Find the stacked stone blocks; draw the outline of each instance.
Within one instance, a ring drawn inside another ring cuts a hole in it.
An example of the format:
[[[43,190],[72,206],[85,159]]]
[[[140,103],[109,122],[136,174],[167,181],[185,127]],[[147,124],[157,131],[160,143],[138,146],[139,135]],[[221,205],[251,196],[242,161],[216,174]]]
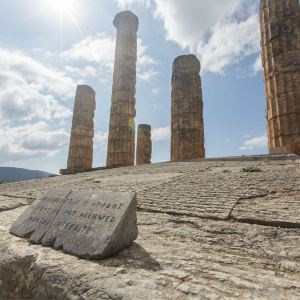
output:
[[[146,124],[141,124],[138,126],[137,147],[136,164],[139,165],[152,163],[151,162],[152,145],[151,138],[151,126]]]
[[[138,19],[133,13],[127,11],[117,14],[114,20],[114,25],[117,29],[117,35],[115,59],[110,117],[107,157],[107,167],[113,167],[130,166],[134,165],[135,145],[135,123],[134,119],[136,114],[135,108],[136,76],[137,46],[137,41]]]
[[[94,113],[96,106],[95,98],[95,94],[94,90],[90,87],[86,85],[79,85],[77,88],[76,93],[73,114],[72,127],[71,134],[67,167],[69,169],[87,169],[92,168],[93,158],[93,148],[94,126]]]
[[[261,0],[260,14],[261,34],[262,60],[264,71],[264,77],[266,89],[267,104],[266,113],[268,125],[268,140],[270,153],[291,153],[300,154],[300,9],[298,0]]]
[[[200,71],[200,61],[193,55],[184,55],[176,58],[173,64],[172,87],[172,98],[171,113],[172,117],[171,126],[171,161],[187,160],[205,157],[204,139],[203,108],[201,82],[199,73]]]

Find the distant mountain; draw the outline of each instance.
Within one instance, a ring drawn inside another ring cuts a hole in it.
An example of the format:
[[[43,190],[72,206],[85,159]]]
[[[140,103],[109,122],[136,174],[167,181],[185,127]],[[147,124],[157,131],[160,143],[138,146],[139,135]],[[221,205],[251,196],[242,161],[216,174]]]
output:
[[[8,183],[13,182],[31,180],[36,179],[40,179],[48,177],[53,174],[41,171],[24,169],[20,168],[8,167],[0,167],[0,179],[4,179],[4,183]]]

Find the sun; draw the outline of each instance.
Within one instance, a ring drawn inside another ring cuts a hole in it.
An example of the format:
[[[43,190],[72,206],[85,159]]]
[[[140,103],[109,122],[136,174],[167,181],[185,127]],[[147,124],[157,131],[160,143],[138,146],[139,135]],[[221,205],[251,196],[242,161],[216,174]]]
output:
[[[57,11],[61,13],[65,13],[70,14],[74,8],[74,0],[49,0],[49,6]]]
[[[54,13],[60,17],[60,19],[64,19],[64,15],[65,16],[70,19],[81,35],[82,31],[78,23],[74,14],[76,14],[76,9],[78,13],[78,9],[75,7],[78,3],[77,0],[48,0],[48,9],[52,9],[52,14]]]

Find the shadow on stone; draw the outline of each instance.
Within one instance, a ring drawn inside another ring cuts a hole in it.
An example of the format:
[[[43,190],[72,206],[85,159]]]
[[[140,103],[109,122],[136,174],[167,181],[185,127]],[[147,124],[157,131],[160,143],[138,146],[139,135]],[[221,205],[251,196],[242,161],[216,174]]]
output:
[[[92,261],[98,264],[105,266],[112,267],[128,269],[142,269],[152,271],[158,271],[162,270],[160,263],[153,258],[143,247],[134,242],[129,246],[124,249],[117,254],[105,260],[101,261]]]

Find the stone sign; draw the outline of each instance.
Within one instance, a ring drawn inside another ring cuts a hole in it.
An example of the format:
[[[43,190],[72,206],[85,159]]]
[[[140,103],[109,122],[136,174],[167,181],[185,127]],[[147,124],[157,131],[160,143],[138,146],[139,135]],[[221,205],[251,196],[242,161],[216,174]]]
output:
[[[39,200],[34,202],[14,223],[9,232],[20,237],[29,238],[32,243],[40,243],[46,246],[51,246],[56,249],[84,258],[102,259],[116,253],[136,239],[138,234],[137,225],[136,208],[137,204],[135,194],[129,193],[97,192],[97,193],[73,191],[66,189],[58,189],[49,192]]]

